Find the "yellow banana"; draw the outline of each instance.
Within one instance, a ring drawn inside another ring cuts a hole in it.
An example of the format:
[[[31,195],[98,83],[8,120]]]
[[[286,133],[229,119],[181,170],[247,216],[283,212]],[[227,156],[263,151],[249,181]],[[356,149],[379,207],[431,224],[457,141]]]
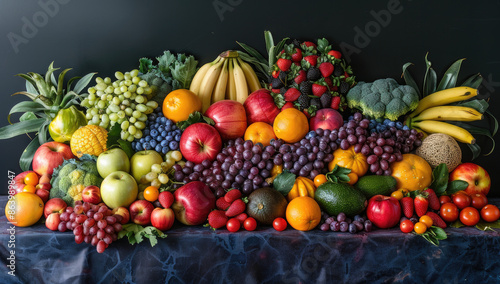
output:
[[[460,142],[471,144],[475,144],[475,139],[470,132],[463,128],[449,123],[439,121],[431,120],[426,120],[422,121],[412,122],[412,127],[418,128],[427,133],[443,133],[448,135]]]
[[[213,62],[207,63],[202,66],[196,73],[191,83],[189,90],[198,95],[199,89],[200,91],[201,84],[209,68],[218,62],[221,58],[217,57]]]
[[[207,71],[201,83],[200,89],[198,95],[202,102],[202,112],[206,111],[210,105],[212,93],[219,77],[220,73],[222,69],[223,62],[227,59],[223,58],[211,66]]]
[[[251,66],[240,58],[238,58],[239,65],[240,65],[244,72],[247,84],[250,91],[251,92],[253,92],[261,88],[262,88],[260,84],[259,80],[255,72]]]
[[[423,111],[417,116],[413,118],[413,121],[430,120],[437,120],[441,121],[445,120],[458,121],[475,121],[480,120],[484,117],[481,113],[474,109],[469,107],[455,106],[438,106],[429,108]]]
[[[225,60],[220,74],[212,94],[211,103],[214,103],[218,101],[223,100],[225,99],[226,91],[226,87],[228,80],[228,69],[227,67],[229,60]]]
[[[234,67],[233,65],[233,70],[234,78],[236,89],[236,101],[237,101],[243,104],[248,96],[248,86],[246,81],[244,72],[236,60],[233,59]]]
[[[233,59],[230,59],[228,65],[228,78],[226,94],[226,99],[228,99],[236,101],[236,86],[233,70],[234,64]]]
[[[477,95],[477,89],[462,86],[448,89],[436,92],[429,95],[420,100],[418,106],[410,115],[410,117],[414,117],[426,109],[433,107],[438,106],[449,104],[455,102],[466,100],[473,97]]]

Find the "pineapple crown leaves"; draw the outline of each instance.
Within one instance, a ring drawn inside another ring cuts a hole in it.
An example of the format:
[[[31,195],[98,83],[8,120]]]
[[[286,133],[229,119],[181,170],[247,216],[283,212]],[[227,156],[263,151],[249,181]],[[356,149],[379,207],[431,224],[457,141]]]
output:
[[[346,183],[350,181],[350,179],[348,175],[351,171],[351,169],[350,169],[336,165],[335,166],[330,173],[329,171],[326,175],[327,180],[334,183]]]

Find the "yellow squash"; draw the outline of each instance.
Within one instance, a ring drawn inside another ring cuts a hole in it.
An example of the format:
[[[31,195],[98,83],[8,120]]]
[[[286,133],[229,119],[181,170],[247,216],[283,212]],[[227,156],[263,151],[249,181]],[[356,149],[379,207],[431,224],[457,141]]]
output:
[[[293,199],[300,196],[307,196],[313,198],[314,198],[314,195],[316,188],[313,181],[312,180],[305,177],[298,176],[300,177],[297,177],[293,186],[287,196],[287,200],[290,202]]]

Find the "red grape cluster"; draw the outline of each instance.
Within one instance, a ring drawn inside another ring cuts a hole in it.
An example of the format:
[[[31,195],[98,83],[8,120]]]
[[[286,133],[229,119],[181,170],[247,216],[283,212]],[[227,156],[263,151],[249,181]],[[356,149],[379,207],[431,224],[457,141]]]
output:
[[[75,237],[75,241],[78,245],[83,242],[89,243],[96,247],[98,253],[102,253],[113,241],[116,241],[118,232],[122,231],[122,226],[120,222],[122,218],[120,215],[113,215],[111,210],[104,204],[96,205],[90,203],[77,201],[74,207],[68,206],[60,216],[61,221],[58,227],[59,231],[63,232],[67,230],[72,230]]]
[[[367,157],[367,161],[369,165],[369,171],[377,175],[391,175],[390,163],[402,160],[402,154],[409,153],[416,147],[420,146],[423,135],[415,130],[404,130],[398,129],[394,126],[390,127],[382,132],[369,132],[368,130],[370,123],[369,119],[363,118],[362,114],[358,112],[353,115],[351,119],[345,122],[343,126],[338,129],[338,139],[335,141],[339,144],[340,148],[346,150],[353,145],[356,153],[361,153]]]

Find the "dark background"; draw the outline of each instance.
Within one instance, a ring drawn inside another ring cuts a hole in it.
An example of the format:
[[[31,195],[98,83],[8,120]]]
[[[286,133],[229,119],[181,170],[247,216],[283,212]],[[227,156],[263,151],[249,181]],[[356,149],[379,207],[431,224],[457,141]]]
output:
[[[138,66],[138,58],[146,56],[152,58],[160,55],[166,50],[194,54],[201,64],[211,61],[222,51],[237,48],[236,39],[265,52],[263,30],[271,30],[276,40],[286,37],[308,40],[325,37],[337,48],[344,47],[343,54],[348,55],[358,80],[369,81],[389,77],[400,79],[402,65],[408,61],[416,64],[411,70],[419,83],[425,71],[424,56],[427,52],[439,77],[456,59],[467,58],[462,65],[460,81],[475,73],[481,73],[485,79],[481,91],[481,97],[491,97],[490,110],[496,114],[500,108],[500,102],[494,95],[500,93],[500,57],[499,53],[500,1],[251,1],[247,0],[163,1],[98,1],[42,0],[38,1],[16,0],[1,0],[0,5],[0,78],[1,85],[0,126],[6,125],[9,109],[25,97],[9,95],[26,89],[24,80],[13,75],[32,71],[44,74],[51,61],[55,61],[55,67],[73,68],[68,77],[98,72],[101,77],[112,76],[115,71],[128,71]],[[7,170],[19,173],[18,159],[30,140],[26,135],[7,140],[0,140],[1,157],[0,172],[0,194],[7,194]],[[500,191],[496,187],[499,183],[495,174],[500,150],[488,156],[478,158],[475,162],[483,166],[493,177],[491,195],[500,197]],[[13,44],[10,39],[14,34],[25,39],[23,43]],[[34,25],[36,30],[27,30],[28,25]]]

